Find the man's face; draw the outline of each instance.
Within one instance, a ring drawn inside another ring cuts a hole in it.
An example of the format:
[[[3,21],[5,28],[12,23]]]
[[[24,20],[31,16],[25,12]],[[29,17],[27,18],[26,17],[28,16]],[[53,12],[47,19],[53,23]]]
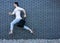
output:
[[[14,7],[16,7],[16,4],[14,2]]]

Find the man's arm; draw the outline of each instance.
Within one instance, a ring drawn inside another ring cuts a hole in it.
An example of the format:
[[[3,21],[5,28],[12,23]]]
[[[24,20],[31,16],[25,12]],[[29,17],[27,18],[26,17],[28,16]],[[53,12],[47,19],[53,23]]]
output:
[[[26,13],[25,9],[21,8],[20,10],[24,12],[24,16],[26,19]]]
[[[15,13],[15,11],[11,12],[13,13],[9,12],[9,15],[14,15]]]

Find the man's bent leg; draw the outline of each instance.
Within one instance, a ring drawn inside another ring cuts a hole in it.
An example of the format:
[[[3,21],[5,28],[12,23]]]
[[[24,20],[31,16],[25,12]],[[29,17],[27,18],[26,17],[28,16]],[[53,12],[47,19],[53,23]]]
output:
[[[11,22],[10,26],[10,30],[9,34],[12,34],[13,32],[13,28],[14,24],[15,24],[21,20],[19,19],[15,19]]]
[[[24,29],[29,30],[32,34],[33,32],[29,27],[25,26],[24,25]]]

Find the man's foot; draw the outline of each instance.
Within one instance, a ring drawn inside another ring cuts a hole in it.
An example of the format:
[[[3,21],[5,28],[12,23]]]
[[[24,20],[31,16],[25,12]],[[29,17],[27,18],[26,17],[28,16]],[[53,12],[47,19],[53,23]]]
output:
[[[29,32],[33,34],[33,31],[32,30],[28,30],[31,31]]]
[[[33,31],[30,31],[30,33],[33,33]]]
[[[9,34],[13,34],[12,30],[11,32],[10,30]]]

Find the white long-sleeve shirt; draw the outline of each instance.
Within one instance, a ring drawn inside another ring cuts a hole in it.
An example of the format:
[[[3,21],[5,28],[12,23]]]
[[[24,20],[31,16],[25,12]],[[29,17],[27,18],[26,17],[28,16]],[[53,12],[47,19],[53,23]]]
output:
[[[16,18],[22,19],[21,15],[21,11],[24,11],[24,9],[20,7],[16,7],[12,13],[14,15],[15,13]]]

